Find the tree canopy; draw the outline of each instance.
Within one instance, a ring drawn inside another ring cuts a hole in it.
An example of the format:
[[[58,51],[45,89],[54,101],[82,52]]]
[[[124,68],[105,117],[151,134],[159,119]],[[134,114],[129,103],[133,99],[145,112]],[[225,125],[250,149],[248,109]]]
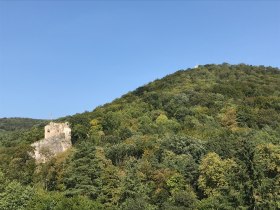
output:
[[[161,79],[156,80],[92,111],[61,118],[55,121],[67,121],[71,124],[73,148],[66,152],[55,157],[45,164],[37,165],[28,154],[30,144],[43,137],[43,124],[37,123],[32,127],[17,130],[18,124],[1,124],[6,130],[0,131],[0,209],[168,209],[280,209],[280,72],[278,68],[240,64],[230,65],[225,63],[220,65],[201,65],[197,68],[178,71]]]

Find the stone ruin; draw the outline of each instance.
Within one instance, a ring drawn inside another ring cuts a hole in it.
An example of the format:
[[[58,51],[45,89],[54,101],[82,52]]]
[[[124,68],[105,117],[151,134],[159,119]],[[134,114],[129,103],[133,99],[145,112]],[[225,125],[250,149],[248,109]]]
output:
[[[71,130],[69,126],[68,122],[62,123],[58,123],[50,122],[50,124],[45,126],[45,138],[36,142],[35,142],[30,146],[34,147],[34,152],[32,155],[35,159],[37,163],[44,163],[50,159],[58,154],[63,152],[72,147],[71,138]]]

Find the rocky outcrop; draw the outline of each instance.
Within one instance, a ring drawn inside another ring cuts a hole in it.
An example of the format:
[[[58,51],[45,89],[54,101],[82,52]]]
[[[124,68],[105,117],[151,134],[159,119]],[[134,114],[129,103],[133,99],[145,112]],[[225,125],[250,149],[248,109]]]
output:
[[[35,159],[37,163],[44,163],[50,159],[51,158],[62,152],[63,152],[72,147],[71,138],[71,130],[68,123],[55,123],[51,122],[49,125],[45,126],[45,138],[36,142],[34,142],[31,146],[35,147],[34,148],[34,152],[32,155]]]

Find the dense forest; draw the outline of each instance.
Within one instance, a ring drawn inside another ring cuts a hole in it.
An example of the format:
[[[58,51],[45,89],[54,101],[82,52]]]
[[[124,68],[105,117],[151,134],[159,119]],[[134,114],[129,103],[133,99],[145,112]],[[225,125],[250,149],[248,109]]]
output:
[[[22,143],[25,144],[29,141],[34,141],[35,136],[33,137],[29,136],[23,137],[24,133],[29,133],[31,129],[32,131],[33,129],[33,134],[42,137],[42,128],[50,121],[46,120],[37,119],[25,118],[0,118],[0,146],[9,146],[14,145],[14,146]],[[39,126],[41,131],[37,132]],[[34,129],[36,130],[34,133]]]
[[[12,131],[25,129],[29,129],[33,127],[34,126],[39,125],[46,122],[46,120],[37,119],[25,118],[0,118],[0,132],[7,131]]]
[[[71,124],[73,148],[57,156],[44,164],[36,165],[33,159],[27,153],[32,150],[30,143],[43,138],[43,128],[47,121],[37,121],[19,129],[17,123],[8,125],[1,121],[0,142],[0,209],[6,210],[23,209],[33,210],[65,209],[69,210],[98,209],[150,210],[217,209],[225,210],[236,209],[280,209],[280,72],[278,68],[240,64],[231,65],[225,63],[220,65],[201,65],[194,69],[181,70],[139,88],[105,105],[98,107],[92,111],[56,119],[61,122],[67,121]]]

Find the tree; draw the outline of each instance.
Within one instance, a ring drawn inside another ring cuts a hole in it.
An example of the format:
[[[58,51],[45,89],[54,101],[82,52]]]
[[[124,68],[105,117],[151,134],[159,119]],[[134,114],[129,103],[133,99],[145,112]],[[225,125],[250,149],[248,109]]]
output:
[[[280,146],[269,143],[269,144],[258,145],[256,149],[254,160],[256,167],[259,168],[259,176],[258,185],[254,195],[256,200],[256,206],[261,209],[276,209],[280,208]]]
[[[170,177],[167,181],[167,186],[171,195],[167,202],[164,203],[164,209],[172,209],[176,207],[179,209],[194,209],[196,204],[197,200],[196,196],[193,190],[186,182],[184,178],[181,174],[175,173],[174,175]]]
[[[29,201],[32,197],[34,192],[32,188],[30,187],[25,187],[23,186],[19,183],[15,181],[11,181],[13,182],[8,183],[4,189],[0,194],[0,209],[7,210],[15,210],[13,209],[21,210],[25,209]]]
[[[83,196],[65,197],[63,193],[57,192],[52,192],[44,191],[41,189],[36,189],[36,192],[32,198],[29,202],[25,209],[28,210],[81,210],[96,210],[103,209],[103,207],[100,203],[91,200],[85,196]]]
[[[88,196],[93,199],[96,199],[102,185],[100,179],[100,169],[98,161],[95,155],[95,150],[96,152],[95,146],[89,143],[85,142],[80,144],[76,152],[73,156],[72,160],[70,160],[69,166],[66,170],[64,177],[64,182],[66,189],[66,194],[70,196],[77,195],[84,195]]]
[[[157,127],[158,125],[158,131],[159,129],[158,133],[161,134],[163,134],[169,132],[173,132],[177,133],[180,128],[180,124],[177,121],[168,119],[167,115],[161,114],[157,117],[156,122]]]
[[[191,155],[196,162],[199,162],[201,158],[205,153],[206,151],[204,146],[204,142],[198,139],[195,139],[191,137],[186,136],[182,136],[174,135],[173,136],[167,137],[163,140],[162,145],[162,147],[172,151],[176,154],[181,155],[179,154],[184,154]]]
[[[203,158],[199,166],[199,170],[200,174],[199,176],[198,183],[199,188],[203,191],[205,195],[209,197],[211,196],[215,196],[221,194],[221,191],[225,189],[229,188],[230,182],[229,178],[229,174],[231,174],[234,167],[236,167],[236,163],[232,160],[230,159],[222,160],[216,153],[210,152]]]
[[[196,181],[198,177],[198,165],[190,154],[185,154],[177,155],[171,151],[163,151],[163,159],[162,163],[164,166],[177,171],[184,176],[185,179],[188,184],[194,184]]]
[[[90,121],[91,126],[89,132],[91,138],[95,144],[96,144],[100,143],[101,139],[101,137],[103,137],[105,135],[103,131],[102,124],[101,126],[100,120],[96,119],[94,119]]]

